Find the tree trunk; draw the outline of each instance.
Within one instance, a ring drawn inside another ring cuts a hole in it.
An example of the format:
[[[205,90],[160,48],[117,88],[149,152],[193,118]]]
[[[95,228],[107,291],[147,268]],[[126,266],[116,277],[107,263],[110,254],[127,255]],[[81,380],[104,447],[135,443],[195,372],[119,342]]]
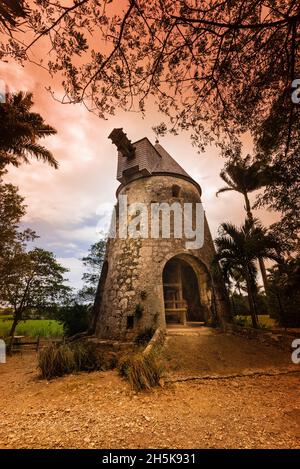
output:
[[[246,192],[242,195],[244,195],[245,203],[245,207],[248,219],[252,222],[253,222],[254,218],[251,209],[251,207],[247,192]]]
[[[235,304],[233,296],[231,296],[232,307],[233,315],[234,316],[236,316],[236,311]]]
[[[249,305],[253,328],[258,328],[258,324],[257,315],[254,297],[252,289],[252,284],[250,275],[248,269],[248,267],[246,267],[246,281],[247,285],[248,297]]]
[[[8,354],[10,354],[12,349],[14,338],[16,328],[18,323],[20,319],[18,314],[15,314],[14,317],[12,325],[10,331],[9,335],[10,339],[7,351],[8,351]]]
[[[265,266],[264,261],[262,258],[259,258],[259,264],[261,272],[264,288],[266,294],[267,294],[268,286],[268,280]]]
[[[264,260],[261,258],[259,258],[259,264],[263,282],[265,293],[267,293],[268,285],[268,280],[266,270],[264,263]],[[246,210],[248,219],[253,222],[254,218],[252,213],[251,208],[250,202],[247,193],[244,193],[245,205]]]

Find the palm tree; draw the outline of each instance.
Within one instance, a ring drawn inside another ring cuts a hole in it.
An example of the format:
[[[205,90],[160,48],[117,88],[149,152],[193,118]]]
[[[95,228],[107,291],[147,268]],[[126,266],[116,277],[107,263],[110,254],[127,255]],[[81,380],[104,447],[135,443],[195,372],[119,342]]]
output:
[[[240,193],[243,195],[245,203],[245,209],[249,220],[253,221],[254,217],[253,216],[249,199],[249,193],[256,191],[266,185],[266,172],[260,163],[257,162],[251,163],[251,156],[247,155],[245,159],[241,159],[240,156],[236,157],[233,161],[229,162],[221,172],[220,176],[227,185],[216,192],[216,196],[227,191],[235,191]],[[262,258],[258,259],[265,291],[267,291],[268,281],[265,266]]]
[[[56,134],[56,130],[45,123],[41,115],[30,110],[33,105],[32,94],[28,93],[19,92],[16,94],[8,94],[6,97],[6,102],[0,104],[0,167],[4,168],[8,163],[17,166],[24,162],[28,163],[31,156],[48,163],[53,167],[57,168],[58,164],[50,151],[38,143],[39,139],[51,135]]]
[[[271,259],[278,262],[279,259],[276,253],[277,244],[275,240],[257,220],[252,220],[246,219],[244,225],[240,228],[230,223],[222,223],[220,229],[220,236],[216,238],[215,242],[217,251],[213,262],[220,262],[222,270],[230,274],[231,270],[242,271],[247,286],[248,298],[253,327],[257,328],[258,324],[257,317],[257,289],[256,278],[257,274],[256,263],[257,259]]]

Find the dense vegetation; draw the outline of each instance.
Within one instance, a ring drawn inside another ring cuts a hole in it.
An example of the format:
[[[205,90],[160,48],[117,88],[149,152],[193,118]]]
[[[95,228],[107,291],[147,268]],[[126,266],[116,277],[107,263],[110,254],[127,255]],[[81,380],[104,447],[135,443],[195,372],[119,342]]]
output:
[[[197,2],[183,0],[150,2],[132,0],[101,2],[97,0],[81,0],[67,7],[58,0],[52,2],[5,0],[0,7],[0,28],[4,34],[0,44],[0,56],[26,63],[34,50],[39,64],[60,77],[65,91],[64,102],[83,103],[104,118],[121,109],[147,112],[147,100],[154,100],[166,119],[154,127],[157,133],[189,131],[193,141],[202,152],[213,141],[226,159],[221,177],[227,185],[217,192],[236,191],[244,198],[246,217],[238,226],[222,222],[216,242],[216,260],[219,264],[231,298],[233,314],[241,314],[246,302],[254,328],[258,325],[257,316],[268,311],[283,327],[300,325],[300,245],[299,241],[300,105],[292,96],[300,72],[299,49],[300,7],[294,0],[238,1],[234,0]],[[24,201],[17,188],[4,182],[6,165],[28,163],[33,156],[57,168],[58,164],[51,152],[40,144],[41,139],[56,132],[39,114],[32,112],[32,94],[17,93],[6,97],[0,108],[0,302],[13,308],[10,336],[14,334],[19,322],[34,312],[60,320],[67,336],[87,328],[104,256],[105,241],[96,242],[83,260],[86,270],[83,289],[75,296],[64,284],[65,270],[50,252],[38,248],[28,249],[29,242],[34,242],[37,235],[30,229],[19,231],[20,222],[25,213]],[[281,214],[281,221],[267,228],[253,216],[253,208],[264,206]],[[253,144],[253,156],[243,154],[242,142],[247,132]],[[39,56],[41,39],[49,44],[49,59],[46,65]],[[260,291],[259,270],[264,287],[264,305]],[[264,261],[271,259],[274,266],[267,272]],[[99,36],[99,41],[89,41],[90,34]],[[250,200],[251,192],[258,195],[252,205]]]

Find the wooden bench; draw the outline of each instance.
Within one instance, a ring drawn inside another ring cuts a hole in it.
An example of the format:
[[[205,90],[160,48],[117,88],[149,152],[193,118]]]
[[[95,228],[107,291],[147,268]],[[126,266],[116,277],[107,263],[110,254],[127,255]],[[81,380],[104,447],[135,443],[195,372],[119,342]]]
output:
[[[166,318],[172,316],[177,316],[178,320],[178,322],[184,325],[186,325],[187,308],[186,302],[183,300],[171,300],[169,301],[165,301],[165,314]]]

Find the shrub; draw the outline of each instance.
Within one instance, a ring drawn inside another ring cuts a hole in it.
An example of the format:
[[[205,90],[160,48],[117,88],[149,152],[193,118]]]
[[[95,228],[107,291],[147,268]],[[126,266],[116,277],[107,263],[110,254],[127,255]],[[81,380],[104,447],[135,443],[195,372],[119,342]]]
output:
[[[135,338],[135,343],[139,345],[145,345],[150,341],[153,336],[155,332],[155,330],[153,327],[149,327],[140,331]]]
[[[54,377],[58,377],[70,373],[74,372],[76,369],[76,364],[73,350],[71,349],[69,345],[61,344],[62,345],[52,344],[44,349],[41,349],[38,355],[38,366],[41,371],[41,377],[45,379],[50,379]]]
[[[88,305],[78,304],[77,303],[70,305],[66,306],[59,309],[56,315],[56,319],[60,321],[63,325],[64,334],[69,337],[74,335],[78,333],[84,332],[88,329],[89,321],[89,316],[90,308]]]
[[[104,351],[100,349],[98,345],[92,342],[84,341],[79,342],[75,342],[72,346],[77,369],[79,371],[86,371],[107,370],[116,367],[117,363],[117,359],[115,353],[111,351]]]
[[[158,355],[159,354],[153,352],[146,356],[139,352],[134,353],[128,353],[121,358],[118,365],[119,374],[127,379],[134,390],[139,391],[152,388],[152,387],[160,385],[160,378],[161,378],[163,369],[161,360]]]
[[[50,379],[74,372],[83,371],[91,371],[113,369],[117,363],[117,358],[115,352],[100,350],[97,344],[87,341],[80,341],[69,344],[53,344],[41,350],[38,355],[38,366],[41,371],[41,377],[45,379]]]

